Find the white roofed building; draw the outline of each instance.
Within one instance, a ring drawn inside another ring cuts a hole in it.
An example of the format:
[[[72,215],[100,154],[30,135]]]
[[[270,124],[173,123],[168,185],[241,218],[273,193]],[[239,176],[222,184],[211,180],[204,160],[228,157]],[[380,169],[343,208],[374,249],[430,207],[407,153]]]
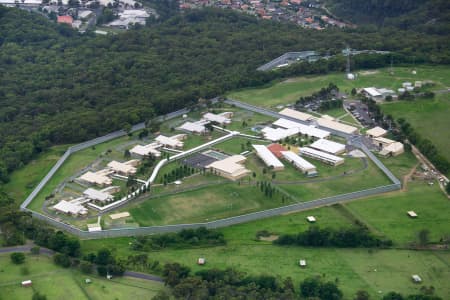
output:
[[[209,121],[205,121],[189,122],[190,121],[186,122],[180,126],[175,129],[179,130],[194,133],[199,134],[203,134],[207,132],[205,125],[209,123]]]
[[[143,145],[137,145],[130,149],[130,153],[133,155],[139,156],[141,157],[148,156],[161,157],[161,152],[157,149],[162,147],[161,146],[160,144],[155,142],[147,145],[141,146]]]
[[[88,211],[85,207],[79,204],[75,204],[67,201],[66,200],[62,200],[57,204],[53,207],[56,211],[67,214],[74,215],[74,216],[81,215],[85,215],[89,212]]]
[[[94,201],[99,202],[103,204],[110,202],[113,200],[113,196],[108,193],[94,189],[90,188],[84,191],[83,194],[85,197]]]
[[[99,186],[107,186],[112,184],[112,179],[108,177],[110,175],[114,172],[108,169],[104,169],[106,170],[101,170],[94,173],[94,172],[89,171],[84,174],[77,179],[88,183],[95,184]]]
[[[354,134],[358,133],[358,128],[348,125],[340,123],[336,121],[331,120],[324,118],[320,118],[316,120],[317,124],[323,127],[348,134]]]
[[[404,153],[404,145],[400,142],[394,142],[383,148],[379,153],[383,156],[397,156],[403,153]]]
[[[167,137],[163,135],[159,135],[159,136],[155,138],[155,142],[156,141],[165,147],[174,148],[182,148],[184,144],[182,141],[186,136],[184,135],[179,135],[171,137]]]
[[[312,158],[323,162],[331,165],[336,166],[341,164],[344,163],[344,159],[340,157],[324,152],[312,148],[306,147],[304,147],[299,150],[300,155]]]
[[[288,108],[286,108],[282,110],[278,113],[292,118],[294,118],[303,121],[308,121],[314,119],[315,117],[309,114],[295,110]]]
[[[297,128],[292,128],[288,129],[278,128],[264,127],[261,131],[265,139],[275,142],[280,141],[286,138],[297,134],[301,131]]]
[[[387,134],[387,131],[382,128],[378,126],[376,127],[375,127],[366,131],[366,135],[370,138],[374,138],[383,137]]]
[[[219,114],[208,113],[210,112],[206,113],[205,113],[202,118],[210,122],[214,122],[219,124],[222,125],[226,125],[231,123],[231,119],[228,117],[226,116],[230,116],[231,112],[226,112]]]
[[[273,168],[273,170],[277,171],[285,169],[284,168],[284,166],[272,152],[264,145],[252,145],[252,146],[256,151],[259,158],[269,167]]]
[[[226,158],[222,160],[211,163],[206,168],[211,170],[218,175],[234,181],[239,179],[251,173],[251,171],[247,169],[243,165],[246,159],[243,155],[234,155],[233,156]]]
[[[311,144],[310,147],[313,148],[336,155],[343,153],[346,149],[346,145],[342,144],[332,141],[324,139],[320,139]]]
[[[285,119],[280,118],[272,124],[275,126],[280,127],[287,129],[291,129],[294,128],[298,129],[298,133],[311,137],[320,139],[329,137],[330,136],[330,132],[317,128],[311,125],[306,125],[296,122]]]
[[[374,87],[370,87],[368,88],[364,88],[362,91],[362,92],[366,97],[370,98],[375,101],[378,101],[383,99],[383,95]]]
[[[107,167],[114,171],[116,173],[118,173],[127,176],[136,174],[137,170],[137,168],[133,166],[135,160],[134,160],[123,163],[116,161],[112,161],[107,164]]]
[[[317,175],[317,171],[315,166],[298,155],[291,151],[282,151],[281,153],[286,160],[290,162],[297,168],[307,175],[310,176]]]

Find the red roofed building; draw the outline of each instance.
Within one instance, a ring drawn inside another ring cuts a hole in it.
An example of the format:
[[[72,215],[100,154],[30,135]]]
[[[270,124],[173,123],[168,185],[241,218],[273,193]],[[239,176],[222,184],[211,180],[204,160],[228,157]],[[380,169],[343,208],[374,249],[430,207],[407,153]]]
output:
[[[66,24],[72,25],[73,21],[73,18],[70,16],[66,15],[64,16],[58,16],[57,19],[57,23]]]
[[[277,158],[281,158],[282,156],[281,151],[288,151],[282,145],[275,143],[267,146],[268,150],[272,152]]]

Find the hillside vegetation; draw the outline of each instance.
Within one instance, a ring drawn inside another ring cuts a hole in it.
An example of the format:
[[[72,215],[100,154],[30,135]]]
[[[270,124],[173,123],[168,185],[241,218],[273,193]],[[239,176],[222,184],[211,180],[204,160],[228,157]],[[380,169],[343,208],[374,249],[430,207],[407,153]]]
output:
[[[373,0],[369,1],[351,0],[329,0],[329,5],[332,11],[339,16],[353,21],[360,24],[375,24],[381,26],[391,26],[406,30],[415,30],[432,34],[436,34],[447,35],[450,30],[450,2],[446,0]]]
[[[326,61],[293,69],[288,73],[264,73],[255,71],[256,67],[286,51],[315,49],[323,52],[338,53],[345,43],[357,49],[372,48],[396,51],[401,57],[408,58],[412,53],[421,61],[450,62],[448,51],[450,41],[444,37],[384,30],[344,32],[336,29],[323,32],[304,30],[292,25],[258,20],[253,17],[228,11],[208,9],[192,11],[144,28],[136,28],[125,33],[111,36],[80,35],[64,25],[57,25],[38,15],[12,8],[0,7],[0,132],[0,181],[7,181],[9,172],[27,163],[38,153],[55,144],[80,142],[117,129],[126,128],[131,124],[189,105],[199,98],[213,97],[233,89],[264,84],[278,77],[341,70],[345,64],[338,59]],[[422,40],[422,45],[417,45],[416,40]]]

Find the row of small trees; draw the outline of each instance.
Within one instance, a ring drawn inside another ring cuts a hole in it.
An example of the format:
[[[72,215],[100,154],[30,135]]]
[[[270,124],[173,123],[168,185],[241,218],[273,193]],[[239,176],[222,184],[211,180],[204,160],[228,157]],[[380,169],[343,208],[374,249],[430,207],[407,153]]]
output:
[[[181,165],[183,166],[179,166],[168,173],[164,174],[161,180],[164,185],[166,185],[171,182],[178,180],[191,175],[195,173],[195,169],[187,166],[188,165]]]
[[[319,247],[388,247],[392,246],[392,241],[381,239],[375,236],[367,229],[363,227],[340,229],[336,230],[331,228],[326,228],[322,229],[313,225],[305,231],[297,234],[286,234],[280,235],[278,239],[273,242],[273,244],[286,246],[287,245],[306,246]]]

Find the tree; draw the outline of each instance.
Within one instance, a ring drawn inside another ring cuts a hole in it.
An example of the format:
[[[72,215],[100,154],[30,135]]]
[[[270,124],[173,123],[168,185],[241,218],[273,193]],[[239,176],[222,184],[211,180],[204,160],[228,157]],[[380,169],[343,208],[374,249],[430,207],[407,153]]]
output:
[[[36,291],[36,292],[33,293],[32,300],[47,300],[47,297],[45,295],[41,294],[40,293]]]
[[[428,244],[429,240],[429,235],[430,233],[428,229],[423,229],[419,231],[418,236],[419,241],[419,245],[424,246]]]
[[[54,262],[55,264],[64,267],[62,268],[66,268],[70,267],[71,263],[71,261],[68,255],[59,253],[56,253],[53,257]]]
[[[15,264],[20,264],[24,263],[25,259],[25,255],[23,253],[17,252],[12,252],[10,256],[11,261]]]
[[[300,292],[303,297],[315,297],[319,296],[320,282],[319,278],[313,277],[315,278],[306,278],[300,285]]]
[[[394,292],[389,292],[389,293],[385,295],[382,299],[383,300],[403,300],[404,298],[400,293]]]
[[[104,265],[113,264],[114,262],[114,257],[112,257],[111,253],[108,249],[104,248],[99,250],[98,250],[95,262],[99,265]]]
[[[124,152],[124,158],[127,158],[131,157],[131,154],[129,150],[127,148]]]
[[[90,262],[86,261],[82,261],[80,264],[80,269],[82,273],[87,274],[91,274],[93,270],[93,264]]]
[[[359,290],[358,292],[357,290],[356,296],[355,294],[354,300],[369,300],[370,298],[370,296],[368,292],[363,290]]]

